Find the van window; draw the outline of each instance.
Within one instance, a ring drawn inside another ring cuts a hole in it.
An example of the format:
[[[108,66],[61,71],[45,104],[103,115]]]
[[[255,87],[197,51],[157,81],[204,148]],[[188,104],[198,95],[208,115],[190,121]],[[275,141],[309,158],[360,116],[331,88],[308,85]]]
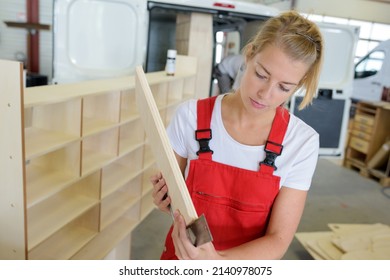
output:
[[[358,63],[355,68],[355,79],[365,78],[376,74],[382,67],[385,56],[385,53],[382,51],[374,51],[367,56],[359,62]]]

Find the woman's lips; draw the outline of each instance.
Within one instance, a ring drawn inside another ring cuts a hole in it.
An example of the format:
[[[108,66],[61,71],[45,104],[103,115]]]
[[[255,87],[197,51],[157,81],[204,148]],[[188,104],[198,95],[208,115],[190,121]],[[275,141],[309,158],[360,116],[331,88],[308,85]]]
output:
[[[266,107],[267,106],[254,100],[250,98],[250,99],[252,106],[258,109],[262,109]]]

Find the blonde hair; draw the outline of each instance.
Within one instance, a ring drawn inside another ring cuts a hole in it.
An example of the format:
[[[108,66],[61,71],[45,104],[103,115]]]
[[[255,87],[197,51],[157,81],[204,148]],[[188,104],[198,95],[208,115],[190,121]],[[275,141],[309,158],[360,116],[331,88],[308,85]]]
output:
[[[302,87],[306,88],[306,93],[299,107],[300,110],[311,104],[317,90],[320,73],[323,61],[323,38],[317,25],[311,21],[305,18],[295,11],[288,11],[280,14],[279,16],[268,19],[260,28],[258,32],[244,48],[243,53],[248,61],[267,46],[272,44],[277,46],[283,50],[293,60],[301,61],[311,66],[305,76],[298,85],[297,90]]]

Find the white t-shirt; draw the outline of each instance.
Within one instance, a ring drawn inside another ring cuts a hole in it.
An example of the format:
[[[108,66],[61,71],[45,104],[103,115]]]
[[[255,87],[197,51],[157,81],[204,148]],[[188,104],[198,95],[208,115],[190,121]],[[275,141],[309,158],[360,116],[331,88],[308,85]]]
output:
[[[273,174],[280,177],[280,187],[284,186],[301,190],[309,190],[313,174],[318,160],[319,142],[319,136],[317,132],[297,117],[291,114],[289,124],[284,138],[282,154],[276,158],[275,163],[277,169]],[[212,156],[214,161],[237,167],[254,171],[259,170],[259,162],[265,159],[264,145],[260,146],[251,146],[242,144],[233,139],[226,130],[223,124],[221,113],[221,101],[224,95],[219,95],[216,100],[211,120],[212,138],[209,143],[210,149],[214,152]],[[185,175],[187,178],[189,165],[189,160],[198,158],[196,153],[199,149],[199,145],[195,138],[195,131],[197,128],[197,119],[196,106],[197,100],[193,99],[185,102],[178,107],[174,116],[167,129],[167,132],[173,148],[176,153],[182,157],[188,159]]]

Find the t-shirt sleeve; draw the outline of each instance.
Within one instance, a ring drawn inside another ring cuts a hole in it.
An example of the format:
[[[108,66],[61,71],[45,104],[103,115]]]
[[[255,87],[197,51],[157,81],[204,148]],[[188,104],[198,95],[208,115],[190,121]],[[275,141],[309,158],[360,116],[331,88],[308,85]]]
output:
[[[191,104],[195,101],[191,100],[183,103],[178,106],[167,128],[167,133],[172,147],[175,152],[180,156],[184,158],[188,158],[188,146],[186,142],[186,135],[188,138],[190,131],[190,122],[192,115],[190,109]]]
[[[316,133],[314,133],[309,137],[302,143],[301,148],[296,151],[295,162],[294,160],[285,180],[283,186],[306,191],[310,189],[311,184],[318,160],[319,148],[319,135]]]

